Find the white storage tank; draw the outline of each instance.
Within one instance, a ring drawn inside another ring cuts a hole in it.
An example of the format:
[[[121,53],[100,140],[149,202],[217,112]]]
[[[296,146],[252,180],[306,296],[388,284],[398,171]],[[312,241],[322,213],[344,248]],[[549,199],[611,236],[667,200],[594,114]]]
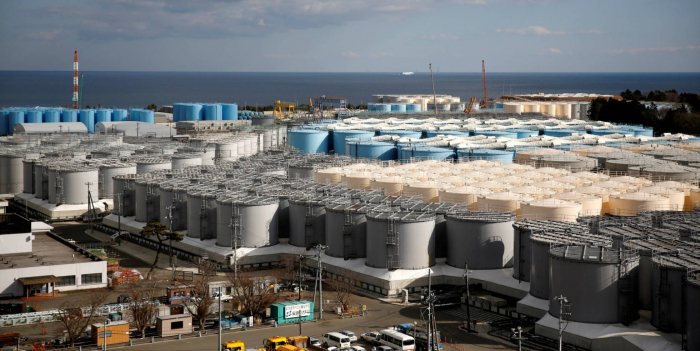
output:
[[[136,166],[134,163],[124,162],[109,162],[111,163],[106,163],[99,166],[99,198],[113,199],[115,193],[113,183],[113,178],[118,175],[123,174],[136,174]]]
[[[137,174],[143,174],[148,173],[159,170],[171,169],[172,162],[170,158],[163,158],[153,157],[151,158],[142,158],[136,160]]]
[[[178,170],[183,169],[188,167],[201,166],[202,164],[202,158],[203,154],[199,153],[191,153],[187,154],[174,154],[172,157],[172,164],[171,166],[173,170]]]
[[[278,242],[278,213],[279,201],[277,198],[269,196],[247,196],[249,197],[232,198],[226,207],[230,208],[230,212],[218,208],[217,223],[217,246],[231,247],[232,241],[237,239],[231,237],[232,233],[239,238],[239,247],[253,248],[276,245]],[[220,219],[219,216],[225,216]]]
[[[217,215],[217,205],[216,198],[219,191],[216,187],[210,186],[199,186],[189,190],[187,194],[187,237],[202,239],[211,239],[216,237]]]
[[[479,270],[484,269],[500,269],[513,266],[513,236],[514,232],[512,226],[516,219],[514,215],[495,212],[456,212],[446,214],[447,232],[447,265],[458,268],[465,268],[465,264],[471,269]]]
[[[67,204],[71,205],[88,203],[88,183],[90,183],[90,190],[93,201],[97,201],[99,176],[97,167],[77,164],[69,164],[67,165],[53,165],[49,172],[55,174],[54,186],[55,188],[55,203],[60,204]],[[51,181],[48,186],[51,188]]]
[[[401,212],[382,211],[367,213],[367,259],[365,264],[370,267],[379,268],[386,268],[390,270],[401,269],[407,269],[411,270],[428,268],[435,264],[435,215],[431,213],[411,212],[399,211]]]
[[[246,155],[239,152],[238,147],[238,141],[217,141],[213,143],[215,146],[215,161],[232,161],[236,160],[240,157]]]

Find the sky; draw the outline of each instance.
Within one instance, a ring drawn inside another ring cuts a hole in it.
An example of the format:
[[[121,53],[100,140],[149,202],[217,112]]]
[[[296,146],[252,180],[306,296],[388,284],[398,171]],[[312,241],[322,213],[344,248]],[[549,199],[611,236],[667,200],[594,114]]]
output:
[[[700,0],[293,0],[0,0],[0,70],[72,70],[73,50],[79,50],[81,70],[98,71],[325,72],[426,72],[429,63],[442,72],[480,72],[483,59],[489,72],[700,72]]]

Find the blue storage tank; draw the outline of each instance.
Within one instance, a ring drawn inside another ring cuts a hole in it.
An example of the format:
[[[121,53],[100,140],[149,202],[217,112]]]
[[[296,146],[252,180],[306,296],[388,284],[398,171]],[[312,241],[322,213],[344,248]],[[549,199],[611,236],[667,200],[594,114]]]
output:
[[[10,110],[9,113],[7,131],[8,134],[13,134],[14,132],[14,128],[15,124],[21,123],[25,123],[25,111],[23,110]]]
[[[62,111],[61,116],[61,122],[77,122],[78,120],[78,110],[71,109],[67,109]]]
[[[127,110],[121,109],[115,109],[113,110],[112,111],[112,121],[116,122],[127,121]]]
[[[60,122],[61,114],[61,110],[59,109],[48,109],[44,111],[43,123],[51,123]]]
[[[406,104],[406,111],[409,112],[418,112],[422,111],[422,105],[420,104]]]
[[[43,119],[43,115],[41,110],[28,110],[26,113],[26,123],[42,123]]]
[[[452,130],[438,131],[430,130],[432,131],[426,131],[426,138],[430,138],[434,137],[438,135],[451,135],[461,137],[469,137],[469,132],[465,130],[465,131]]]
[[[401,160],[406,161],[411,159],[428,160],[439,160],[454,159],[456,154],[454,148],[441,147],[419,146],[412,147],[402,148],[401,153]]]
[[[544,129],[544,135],[548,136],[557,137],[564,137],[569,136],[573,134],[580,134],[585,132],[581,130],[569,129],[554,129],[550,130],[546,129],[545,131]]]
[[[391,104],[391,111],[394,112],[399,112],[399,113],[408,111],[407,110],[407,108],[406,104]]]
[[[513,151],[490,149],[472,149],[469,153],[469,160],[482,160],[495,161],[499,162],[503,164],[511,164],[513,160]]]
[[[207,104],[205,105],[204,106],[204,120],[222,120],[222,110],[221,105],[217,104]]]
[[[391,112],[391,104],[379,103],[369,103],[368,106],[368,111],[371,112],[381,112],[379,113],[387,112]]]
[[[591,130],[590,134],[595,135],[602,135],[619,134],[623,135],[630,136],[634,135],[634,132],[630,131],[631,130],[615,129],[599,129],[597,130]]]
[[[411,138],[418,139],[422,137],[422,131],[404,130],[380,130],[378,135],[397,135],[400,137],[406,137]]]
[[[80,110],[79,119],[80,122],[84,124],[87,128],[89,133],[94,133],[95,121],[95,110],[89,109],[83,109],[85,110]]]
[[[237,120],[238,118],[238,105],[236,104],[221,104],[222,110],[222,119],[225,120]]]
[[[141,115],[140,117],[141,110],[139,109],[130,109],[129,112],[129,121],[141,121]]]
[[[181,104],[179,103],[173,103],[173,122],[177,122],[180,120],[180,116]]]
[[[356,130],[334,130],[332,139],[333,141],[333,149],[335,154],[343,155],[347,155],[346,150],[346,144],[347,138],[353,138],[361,140],[364,139],[369,139],[375,136],[374,131]]]
[[[513,133],[516,133],[518,139],[532,137],[530,136],[535,136],[539,135],[539,131],[538,130],[520,129],[510,129],[506,131]]]
[[[385,161],[396,160],[398,156],[397,148],[394,143],[377,141],[351,141],[347,143],[347,150],[349,151],[349,155],[354,158],[360,158],[373,159]]]
[[[139,117],[141,122],[153,124],[155,123],[154,111],[145,109],[139,112]]]
[[[475,131],[475,135],[482,135],[486,136],[506,138],[516,139],[519,137],[518,136],[516,132],[512,132],[505,130],[500,130],[496,131]]]
[[[301,154],[328,153],[329,149],[329,134],[327,130],[311,129],[296,129],[292,130],[288,130],[288,134],[287,138],[289,146],[296,148]]]
[[[112,120],[112,110],[108,109],[101,109],[96,111],[95,118],[95,123],[106,122],[111,122]]]
[[[203,110],[203,109],[202,105],[198,104],[187,104],[186,109],[185,115],[187,121],[197,121],[202,120]]]
[[[0,109],[0,135],[3,135],[8,133],[8,117],[9,119],[8,111],[4,109]]]
[[[654,134],[653,128],[633,127],[629,130],[632,131],[634,136],[642,136],[653,137],[653,132]]]

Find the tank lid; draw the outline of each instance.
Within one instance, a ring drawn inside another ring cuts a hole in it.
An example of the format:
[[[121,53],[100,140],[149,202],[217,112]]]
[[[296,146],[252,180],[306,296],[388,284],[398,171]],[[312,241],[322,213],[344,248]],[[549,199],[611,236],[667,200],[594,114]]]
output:
[[[434,221],[436,218],[434,213],[426,212],[398,211],[400,212],[386,211],[383,210],[379,211],[372,211],[368,211],[367,218],[371,218],[375,220],[392,220],[398,222],[410,223],[411,222],[423,222]]]
[[[466,205],[461,204],[443,203],[427,203],[421,202],[419,203],[406,203],[402,204],[402,209],[407,210],[414,211],[429,212],[433,212],[439,215],[443,215],[454,212],[468,212]]]
[[[667,268],[687,271],[690,269],[697,269],[700,265],[700,253],[679,249],[679,250],[653,255],[652,260],[653,264]]]
[[[481,211],[466,211],[462,212],[458,212],[450,213],[446,214],[446,219],[464,222],[483,222],[492,223],[513,222],[516,220],[516,216],[512,214],[499,212]]]
[[[572,261],[590,263],[619,263],[622,261],[632,259],[638,259],[640,254],[635,250],[616,250],[601,246],[594,246],[573,244],[565,244],[567,245],[553,246],[549,251],[550,258],[559,258]]]
[[[530,241],[542,244],[561,244],[580,245],[599,246],[608,248],[612,246],[612,240],[607,236],[591,234],[587,232],[582,232],[574,230],[544,230],[540,231],[532,231],[530,237]]]

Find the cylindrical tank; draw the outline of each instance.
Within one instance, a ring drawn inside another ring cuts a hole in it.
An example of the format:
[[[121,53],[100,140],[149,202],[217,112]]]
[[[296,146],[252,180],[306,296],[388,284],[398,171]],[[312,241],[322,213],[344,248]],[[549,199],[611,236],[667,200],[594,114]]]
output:
[[[106,122],[111,122],[112,120],[112,110],[108,109],[101,109],[96,111],[95,116],[95,123]]]
[[[23,110],[11,110],[8,115],[9,115],[8,120],[8,125],[7,130],[8,134],[13,134],[15,125],[19,123],[25,123],[25,111]]]
[[[221,104],[222,116],[222,120],[237,120],[238,118],[238,105],[234,103],[235,104]]]
[[[327,153],[329,150],[329,138],[327,130],[305,129],[296,129],[294,130],[288,130],[288,145],[297,149],[300,154]]]
[[[59,109],[48,109],[44,111],[43,122],[46,123],[56,123],[62,121],[60,120],[61,114],[61,110]]]
[[[370,189],[382,189],[384,195],[389,196],[400,196],[403,191],[403,185],[404,181],[403,177],[399,176],[391,176],[387,177],[383,177],[374,179],[370,181]]]
[[[214,144],[215,146],[215,159],[219,161],[232,161],[237,159],[245,154],[245,150],[239,150],[237,141],[226,142],[222,140]]]
[[[297,164],[290,164],[288,170],[288,179],[308,179],[313,178],[314,174],[314,169],[312,164],[299,163]]]
[[[4,190],[3,194],[18,194],[23,192],[24,184],[24,167],[22,161],[24,158],[24,154],[18,153],[7,153],[3,155],[0,155],[0,190]]]
[[[114,199],[114,207],[116,212],[121,212],[122,216],[134,216],[135,208],[135,188],[136,174],[124,174],[122,175],[117,175],[113,177],[113,187],[115,196]]]
[[[217,210],[216,193],[210,189],[195,189],[187,193],[187,236],[193,238],[197,238],[202,240],[216,237],[217,233]]]
[[[173,230],[187,230],[187,204],[186,189],[183,184],[175,182],[165,183],[160,186],[160,211],[159,211],[161,223],[166,224]]]
[[[321,169],[314,170],[313,175],[314,182],[321,184],[340,184],[342,180],[342,169],[338,167],[333,167],[329,168]]]
[[[582,214],[582,208],[581,204],[575,202],[552,198],[547,199],[542,199],[521,203],[521,217],[523,218],[535,220],[550,220],[572,222],[576,222],[576,219]]]
[[[696,269],[692,274],[688,276],[685,288],[685,294],[686,298],[685,305],[685,312],[686,320],[685,324],[686,344],[686,350],[700,350],[700,313],[696,313],[700,310],[700,276]]]
[[[137,174],[143,174],[152,172],[158,170],[171,169],[172,163],[169,158],[146,158],[142,159],[136,160]]]
[[[477,207],[479,211],[489,211],[513,213],[519,215],[521,210],[520,206],[522,202],[532,201],[535,200],[533,197],[526,195],[507,192],[499,192],[501,193],[496,193],[484,195],[477,198]]]
[[[160,202],[158,184],[159,180],[142,179],[135,182],[135,220],[141,222],[160,221]]]
[[[330,256],[348,259],[353,258],[364,258],[368,255],[366,245],[367,239],[366,216],[368,209],[367,205],[358,203],[354,204],[350,201],[343,201],[345,202],[326,205],[326,227],[325,231],[326,235],[326,244],[328,248],[325,253]]]
[[[61,113],[61,118],[60,122],[77,122],[78,120],[78,110],[63,109]]]
[[[43,119],[43,115],[41,110],[31,109],[33,110],[27,110],[26,113],[26,123],[42,123]]]
[[[602,198],[599,196],[574,192],[566,192],[553,195],[553,198],[558,199],[579,203],[581,206],[581,216],[597,216],[602,214],[602,207],[603,205]]]
[[[439,191],[440,201],[447,203],[459,204],[463,204],[470,208],[475,207],[477,202],[478,196],[490,194],[493,192],[487,189],[478,188],[470,186],[460,186],[462,187],[447,188]]]
[[[396,160],[398,156],[397,148],[394,143],[378,141],[352,141],[348,140],[346,143],[347,151],[349,151],[348,155],[354,158],[364,158],[372,160],[378,160],[385,161]]]
[[[23,166],[23,193],[30,194],[36,194],[35,185],[35,177],[39,177],[42,175],[38,174],[34,174],[35,164],[38,161],[34,159],[26,159],[26,158],[22,160]],[[0,183],[0,194],[2,191],[2,186]]]
[[[666,254],[660,254],[652,256],[652,310],[651,325],[664,332],[677,333],[683,333],[683,321],[682,317],[684,304],[687,304],[687,295],[684,301],[683,291],[685,278],[693,269],[697,270],[700,257],[694,253],[681,253],[675,252]],[[697,310],[690,314],[697,314]]]
[[[155,120],[154,111],[145,109],[146,110],[141,110],[139,114],[139,121],[141,122],[153,124],[155,123]]]
[[[202,120],[203,112],[203,106],[200,104],[189,104],[185,105],[185,112],[186,120],[189,121],[197,121]]]
[[[36,161],[34,164],[34,185],[33,189],[34,189],[35,198],[41,199],[43,200],[48,199],[48,167],[43,164],[42,161]]]
[[[201,166],[202,164],[202,155],[204,154],[198,153],[192,153],[188,154],[176,154],[172,156],[172,161],[171,165],[173,170],[178,170],[188,168],[186,167]]]
[[[289,211],[289,225],[290,229],[289,244],[294,246],[303,247],[308,247],[319,244],[325,244],[326,236],[325,232],[326,222],[325,198],[294,197],[289,200],[290,204]]]
[[[119,162],[117,163],[101,165],[99,169],[99,198],[107,198],[112,199],[115,193],[113,177],[114,177],[120,174],[136,174],[136,165],[132,163],[127,163]]]
[[[97,200],[97,186],[99,182],[99,178],[98,169],[94,167],[73,165],[65,166],[62,165],[55,168],[57,180],[56,185],[56,203],[72,205],[77,204],[88,204],[88,183],[90,183],[90,190],[93,195],[93,201]]]
[[[639,211],[669,210],[669,198],[659,195],[639,192],[635,193],[623,194],[610,196],[609,204],[610,214],[621,216],[636,216]]]
[[[373,212],[367,214],[367,259],[365,264],[369,267],[395,269],[421,269],[430,267],[435,264],[435,215],[431,213],[411,212]]]
[[[112,121],[117,122],[127,121],[129,119],[127,118],[128,114],[127,110],[123,109],[114,109],[112,112]]]
[[[466,263],[469,269],[501,269],[513,266],[513,224],[516,219],[513,215],[495,212],[465,212],[463,213],[450,213],[446,214],[447,226],[447,265],[458,268],[464,268]]]
[[[478,160],[483,160],[494,161],[498,162],[502,164],[509,164],[513,162],[513,153],[509,151],[502,150],[488,149],[474,149],[469,151],[469,160],[473,161]]]
[[[369,139],[375,136],[374,131],[356,130],[334,130],[333,135],[333,148],[335,154],[343,155],[347,155],[349,154],[346,149],[346,138],[363,139]]]
[[[218,104],[205,104],[204,107],[204,120],[222,120],[222,106]]]
[[[218,202],[217,213],[217,246],[231,247],[232,242],[232,233],[238,236],[238,246],[250,248],[261,247],[275,245],[278,243],[278,212],[279,202],[277,198],[273,197],[263,197],[256,196],[244,198],[235,198]]]
[[[89,133],[94,133],[95,129],[95,110],[89,109],[83,109],[85,110],[80,110],[79,119],[80,122],[84,124],[87,128]]]
[[[638,313],[635,307],[637,300],[634,289],[628,290],[628,283],[636,281],[635,270],[639,262],[639,255],[634,251],[614,251],[604,247],[580,245],[564,245],[550,248],[549,315],[559,318],[560,303],[554,297],[563,296],[570,302],[568,319],[575,322],[605,324],[612,324],[634,320]],[[626,316],[619,311],[628,311]]]
[[[656,186],[651,186],[649,187],[640,188],[639,192],[643,193],[654,194],[662,196],[668,198],[669,202],[669,207],[664,210],[679,211],[684,211],[685,196],[685,192],[677,190],[664,187]]]

